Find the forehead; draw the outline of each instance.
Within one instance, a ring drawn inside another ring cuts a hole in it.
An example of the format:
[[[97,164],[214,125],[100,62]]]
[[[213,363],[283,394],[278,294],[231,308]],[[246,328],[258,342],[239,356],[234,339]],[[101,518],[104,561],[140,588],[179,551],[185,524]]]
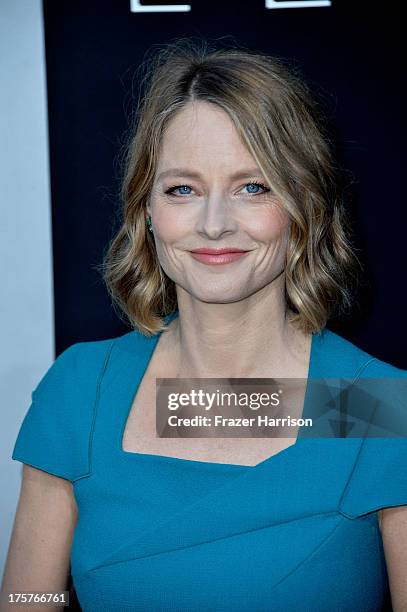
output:
[[[174,116],[169,123],[162,139],[159,153],[158,166],[159,171],[164,171],[168,168],[180,166],[197,166],[202,170],[216,169],[220,170],[247,164],[255,165],[253,158],[241,138],[233,122],[225,111],[214,104],[201,101],[196,101],[190,103]]]

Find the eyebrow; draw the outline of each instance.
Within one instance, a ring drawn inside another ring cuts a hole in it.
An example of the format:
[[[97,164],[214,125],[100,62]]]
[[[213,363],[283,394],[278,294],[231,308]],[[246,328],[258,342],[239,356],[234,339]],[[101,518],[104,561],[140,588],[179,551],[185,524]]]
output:
[[[170,176],[181,176],[190,178],[195,179],[199,179],[203,176],[198,172],[193,171],[187,168],[182,168],[178,167],[176,168],[172,168],[162,172],[157,176],[157,180]],[[263,174],[259,168],[255,167],[249,169],[238,171],[234,173],[229,176],[230,179],[235,180],[255,175],[258,176],[263,176]]]

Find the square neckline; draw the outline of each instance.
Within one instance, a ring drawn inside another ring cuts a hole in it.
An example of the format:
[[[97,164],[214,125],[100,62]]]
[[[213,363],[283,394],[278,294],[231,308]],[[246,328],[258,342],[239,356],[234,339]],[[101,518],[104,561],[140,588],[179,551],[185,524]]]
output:
[[[299,443],[304,443],[304,438],[301,437],[301,432],[305,430],[306,426],[299,426],[296,440],[294,443],[254,465],[250,465],[196,460],[153,453],[143,453],[139,452],[125,451],[122,447],[125,429],[130,415],[131,410],[143,378],[148,368],[154,354],[159,339],[163,331],[147,339],[153,342],[148,344],[148,354],[141,375],[139,376],[135,387],[132,387],[130,402],[124,411],[124,417],[120,421],[118,442],[115,446],[119,456],[126,460],[132,461],[139,460],[165,462],[194,467],[220,468],[227,470],[253,470],[260,467],[282,455],[286,455],[286,453],[298,451]],[[316,359],[316,341],[321,335],[317,333],[311,333],[311,342],[306,387],[302,412],[301,419],[308,413],[307,408],[310,392],[310,380],[314,372],[314,366]],[[170,315],[166,315],[165,320],[166,324],[178,315],[178,311]],[[135,329],[131,334],[132,338],[137,342],[137,332]]]

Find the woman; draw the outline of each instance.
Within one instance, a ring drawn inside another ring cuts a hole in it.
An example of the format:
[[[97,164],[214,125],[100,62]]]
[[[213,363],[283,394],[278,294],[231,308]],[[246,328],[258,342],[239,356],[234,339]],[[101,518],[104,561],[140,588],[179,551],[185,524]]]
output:
[[[159,438],[155,431],[155,383],[158,378],[232,378],[405,377],[407,373],[377,359],[325,328],[333,313],[349,307],[357,263],[349,241],[335,167],[316,106],[303,81],[278,60],[239,49],[208,51],[179,43],[158,56],[129,147],[123,189],[124,223],[111,243],[105,260],[104,277],[114,299],[135,329],[119,338],[75,344],[61,354],[33,392],[33,401],[17,438],[12,458],[25,463],[22,491],[10,548],[3,590],[64,590],[70,562],[77,595],[83,610],[239,610],[375,611],[385,609],[390,587],[394,611],[407,610],[407,445],[405,439],[303,439],[299,434],[293,438]]]

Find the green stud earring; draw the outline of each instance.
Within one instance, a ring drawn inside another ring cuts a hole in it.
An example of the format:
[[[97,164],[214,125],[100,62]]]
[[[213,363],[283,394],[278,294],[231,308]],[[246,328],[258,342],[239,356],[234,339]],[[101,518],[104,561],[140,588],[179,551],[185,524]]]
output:
[[[147,225],[148,229],[148,230],[152,232],[153,231],[152,227],[151,218],[149,215],[146,220]]]

